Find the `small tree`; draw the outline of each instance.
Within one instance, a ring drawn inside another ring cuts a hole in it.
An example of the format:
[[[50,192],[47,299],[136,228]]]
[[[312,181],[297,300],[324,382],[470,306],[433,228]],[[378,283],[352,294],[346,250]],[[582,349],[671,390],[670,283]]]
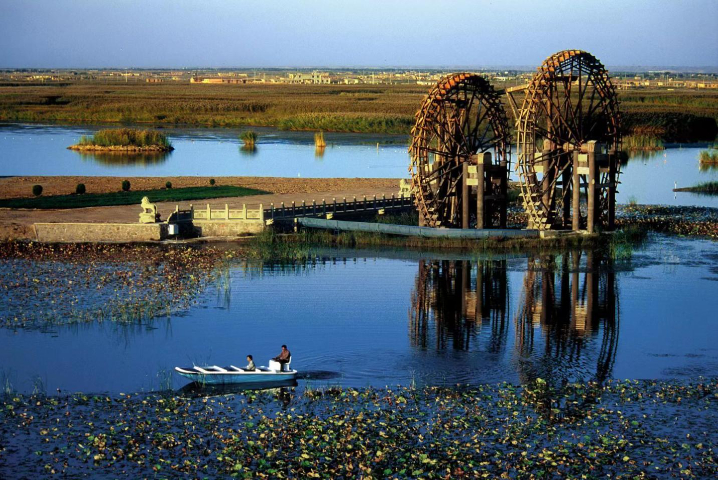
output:
[[[86,193],[86,188],[85,184],[82,183],[78,183],[76,187],[76,194],[82,194]]]
[[[122,185],[122,190],[125,191],[129,191],[131,187],[130,181],[128,180],[123,180]]]
[[[216,183],[214,178],[213,178],[209,180],[210,185],[212,186],[216,185],[214,184]]]
[[[41,185],[37,184],[35,185],[33,185],[32,190],[33,195],[38,196],[40,196],[41,195],[43,191],[43,187]]]
[[[165,185],[166,189],[171,189],[172,187],[172,183],[169,181],[167,181]]]

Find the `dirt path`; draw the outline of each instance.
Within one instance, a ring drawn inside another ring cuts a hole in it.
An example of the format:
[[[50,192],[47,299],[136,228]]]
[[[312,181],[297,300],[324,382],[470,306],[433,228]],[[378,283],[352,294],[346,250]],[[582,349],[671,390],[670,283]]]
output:
[[[205,207],[208,203],[214,208],[221,208],[226,204],[233,208],[240,207],[244,204],[254,206],[286,203],[306,201],[309,205],[313,199],[320,203],[324,199],[329,203],[335,196],[339,202],[345,197],[351,199],[354,195],[358,198],[385,195],[390,196],[398,192],[398,179],[299,179],[244,177],[226,177],[217,179],[217,183],[257,188],[275,193],[263,195],[177,202],[157,202],[158,211],[165,220],[176,206],[187,209],[191,203],[196,207]],[[96,207],[56,210],[0,209],[0,239],[35,239],[33,224],[46,222],[69,223],[133,223],[138,221],[140,210],[139,204],[126,206]],[[14,177],[0,179],[0,197],[12,197],[12,192],[30,191],[32,184],[41,183],[45,189],[45,193],[56,194],[68,193],[68,184],[73,190],[78,177]],[[117,190],[120,179],[111,177],[83,178],[89,191],[99,191],[104,186],[110,191]],[[130,178],[134,189],[156,188],[163,185],[167,179],[145,178]],[[203,182],[200,177],[176,177],[171,179],[173,186],[188,186],[207,185],[208,178]],[[91,185],[89,180],[97,180]]]

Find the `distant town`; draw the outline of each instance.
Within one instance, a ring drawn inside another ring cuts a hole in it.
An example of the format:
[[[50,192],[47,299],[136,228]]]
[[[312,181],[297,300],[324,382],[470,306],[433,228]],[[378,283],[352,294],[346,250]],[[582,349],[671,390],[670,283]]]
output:
[[[386,85],[399,84],[432,85],[444,75],[455,70],[380,70],[376,69],[336,70],[259,69],[253,70],[197,69],[166,70],[162,69],[109,69],[105,70],[99,69],[0,69],[0,84],[27,84],[50,83],[55,84],[83,82],[102,83],[182,83],[198,85],[229,84],[288,84],[311,85]],[[696,73],[661,70],[642,72],[614,72],[614,80],[618,89],[650,88],[665,88],[718,89],[718,73]],[[508,87],[527,83],[533,75],[533,70],[478,70],[498,87]]]

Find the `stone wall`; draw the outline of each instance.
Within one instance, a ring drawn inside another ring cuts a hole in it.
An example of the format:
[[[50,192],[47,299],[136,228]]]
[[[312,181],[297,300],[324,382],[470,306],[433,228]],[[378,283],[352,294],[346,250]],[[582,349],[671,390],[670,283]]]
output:
[[[51,243],[59,242],[70,243],[95,242],[138,242],[159,241],[167,236],[167,225],[162,223],[150,224],[92,223],[34,223],[37,241]]]
[[[194,220],[194,226],[195,232],[202,237],[220,237],[224,236],[229,237],[250,234],[256,234],[262,232],[264,228],[264,222],[258,220],[256,221],[247,220],[239,221],[202,221]]]

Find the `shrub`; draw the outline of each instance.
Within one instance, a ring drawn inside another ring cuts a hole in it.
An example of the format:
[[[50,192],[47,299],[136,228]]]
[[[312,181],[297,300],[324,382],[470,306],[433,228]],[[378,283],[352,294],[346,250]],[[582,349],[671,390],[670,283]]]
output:
[[[37,185],[33,185],[32,190],[33,195],[38,196],[40,196],[41,195],[43,191],[43,187],[41,185],[35,184]]]
[[[86,188],[85,184],[81,183],[78,183],[76,187],[76,194],[82,194],[86,193]]]
[[[214,178],[213,178],[209,180],[210,185],[212,186],[216,185],[214,184],[216,183]]]
[[[165,186],[167,189],[171,189],[172,187],[172,183],[169,181],[167,181],[165,185]]]
[[[130,181],[128,180],[123,180],[122,185],[122,190],[125,191],[129,191],[131,187]]]

